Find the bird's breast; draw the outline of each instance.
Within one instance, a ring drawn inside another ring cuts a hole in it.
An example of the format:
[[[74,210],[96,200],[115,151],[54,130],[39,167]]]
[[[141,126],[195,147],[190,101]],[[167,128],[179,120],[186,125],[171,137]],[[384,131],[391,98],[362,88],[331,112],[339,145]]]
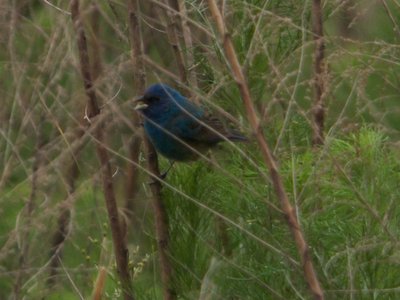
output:
[[[148,121],[144,123],[145,132],[158,152],[167,158],[172,160],[179,161],[187,161],[197,159],[197,155],[190,149],[190,144],[188,148],[187,142],[180,137],[174,134],[175,133],[162,124],[152,123]]]

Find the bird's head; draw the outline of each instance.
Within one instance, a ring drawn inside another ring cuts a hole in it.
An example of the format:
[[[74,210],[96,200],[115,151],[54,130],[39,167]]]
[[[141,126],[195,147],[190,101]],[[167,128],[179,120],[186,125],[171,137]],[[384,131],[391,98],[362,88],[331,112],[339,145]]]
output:
[[[160,117],[165,112],[174,108],[178,108],[179,104],[182,100],[183,96],[177,91],[172,88],[166,84],[157,83],[152,85],[145,91],[144,95],[138,97],[134,100],[135,104],[135,110],[139,111],[148,118],[153,119]]]

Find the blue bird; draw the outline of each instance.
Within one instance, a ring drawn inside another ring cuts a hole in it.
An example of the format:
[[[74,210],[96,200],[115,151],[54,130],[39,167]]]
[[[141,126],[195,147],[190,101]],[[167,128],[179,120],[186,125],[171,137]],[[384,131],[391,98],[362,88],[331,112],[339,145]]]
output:
[[[166,84],[153,84],[145,91],[144,95],[136,99],[136,104],[135,109],[141,113],[144,117],[144,128],[146,134],[158,152],[167,158],[174,161],[189,161],[197,159],[199,157],[196,151],[203,153],[212,147],[225,140],[238,141],[245,141],[248,139],[237,132],[227,129],[220,120],[208,114],[201,108],[196,105],[183,96],[177,91]]]

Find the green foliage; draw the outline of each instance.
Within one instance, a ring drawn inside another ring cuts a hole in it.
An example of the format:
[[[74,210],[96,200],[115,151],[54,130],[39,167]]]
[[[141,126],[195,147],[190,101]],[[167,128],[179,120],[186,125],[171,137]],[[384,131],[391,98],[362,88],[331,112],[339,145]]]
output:
[[[204,163],[177,167],[172,171],[170,183],[180,191],[165,190],[171,227],[172,255],[177,276],[177,284],[184,298],[195,298],[205,283],[205,278],[212,282],[214,297],[226,296],[242,299],[261,299],[290,298],[295,293],[307,294],[300,268],[293,268],[283,253],[295,258],[297,254],[282,215],[266,205],[265,201],[276,201],[270,186],[265,186],[253,166],[249,165],[247,159],[233,155],[231,159],[218,159],[220,152],[215,155],[229,175],[220,175],[218,168],[207,167]],[[386,137],[379,131],[365,127],[351,137],[332,139],[316,161],[316,153],[309,151],[292,152],[281,169],[288,190],[296,207],[310,244],[323,285],[329,291],[329,297],[341,299],[345,295],[339,291],[347,288],[361,291],[368,287],[365,297],[369,299],[373,289],[379,295],[379,291],[396,286],[398,274],[396,266],[388,267],[399,253],[396,249],[397,224],[400,211],[396,205],[400,166],[396,152],[388,146]],[[238,226],[222,220],[225,225],[223,232],[218,228],[221,222],[217,215],[218,212]],[[262,239],[274,248],[278,249],[278,253],[253,238],[248,232]],[[224,235],[228,235],[229,244],[223,246]],[[202,205],[206,205],[212,212],[203,210]],[[235,182],[234,178],[241,178],[241,185]],[[390,292],[382,292],[385,297],[390,297]],[[226,252],[228,247],[229,256],[220,254]],[[194,204],[188,197],[196,199]]]

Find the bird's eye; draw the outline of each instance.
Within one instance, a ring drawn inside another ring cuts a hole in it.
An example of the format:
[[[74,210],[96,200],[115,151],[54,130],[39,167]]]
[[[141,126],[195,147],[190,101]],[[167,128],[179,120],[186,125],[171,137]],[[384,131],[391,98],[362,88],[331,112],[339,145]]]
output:
[[[149,97],[147,101],[150,103],[152,103],[157,102],[161,99],[157,97],[150,97],[150,99]]]

